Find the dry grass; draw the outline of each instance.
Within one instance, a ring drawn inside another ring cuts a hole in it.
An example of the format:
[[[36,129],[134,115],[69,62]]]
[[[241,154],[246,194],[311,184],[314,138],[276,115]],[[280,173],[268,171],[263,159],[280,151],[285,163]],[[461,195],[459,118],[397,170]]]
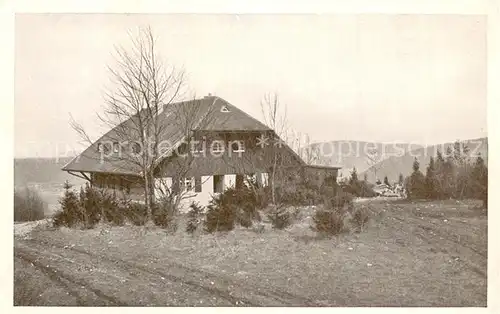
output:
[[[370,306],[486,306],[486,250],[487,218],[473,209],[477,204],[473,202],[445,202],[411,203],[383,200],[358,203],[370,212],[372,218],[362,233],[345,234],[331,238],[319,238],[310,228],[313,207],[302,210],[300,221],[286,230],[273,230],[268,222],[250,229],[238,228],[228,233],[187,235],[182,224],[176,234],[169,234],[160,229],[129,226],[118,227],[100,226],[92,230],[77,230],[62,228],[56,231],[40,230],[33,237],[39,244],[18,240],[15,247],[45,256],[45,262],[57,265],[58,269],[70,271],[73,275],[91,282],[93,287],[98,288],[128,304],[173,305],[201,305],[223,305],[233,299],[227,296],[210,304],[211,297],[202,298],[193,290],[183,299],[165,296],[165,289],[156,290],[156,279],[144,273],[145,269],[169,275],[175,274],[180,281],[197,282],[234,294],[253,301],[254,305],[279,305]],[[123,271],[104,261],[96,262],[77,251],[83,251],[96,256],[131,263],[130,269]],[[128,281],[127,288],[134,287],[133,292],[123,292],[123,280]],[[99,270],[90,273],[85,267]],[[144,274],[131,278],[131,273]],[[52,245],[51,253],[46,244]]]
[[[48,306],[71,305],[77,304],[75,298],[71,296],[65,288],[65,287],[58,284],[55,284],[47,274],[45,270],[36,268],[34,265],[28,262],[16,259],[14,274],[14,287],[13,304],[16,306]]]

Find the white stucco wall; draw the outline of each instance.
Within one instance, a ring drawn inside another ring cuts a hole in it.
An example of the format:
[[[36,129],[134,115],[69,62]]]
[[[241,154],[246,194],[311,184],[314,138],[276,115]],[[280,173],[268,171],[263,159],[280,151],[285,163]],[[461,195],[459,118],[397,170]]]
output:
[[[203,206],[207,206],[212,198],[214,194],[213,189],[214,185],[213,176],[202,176],[201,178],[202,192],[195,192],[194,185],[192,190],[185,192],[184,198],[181,202],[181,212],[188,212],[190,204],[194,201],[198,203]],[[168,177],[169,178],[161,178],[155,180],[155,193],[156,197],[161,197],[160,187],[164,188],[165,182],[168,189],[172,188],[172,178]],[[226,184],[230,183],[230,179],[225,178],[224,182],[226,187]],[[194,177],[193,182],[194,184]]]
[[[195,192],[194,188],[190,191],[186,192],[185,197],[182,201],[180,211],[182,212],[186,212],[189,210],[189,206],[193,201],[198,203],[203,206],[207,206],[210,202],[214,195],[214,181],[213,176],[201,176],[202,192]],[[161,197],[161,192],[159,191],[159,187],[166,183],[167,188],[171,188],[172,184],[172,180],[169,176],[169,178],[156,179],[155,184],[156,188],[155,190],[155,194],[157,197]],[[230,187],[234,187],[236,183],[236,174],[230,174],[228,175],[224,175],[224,190]],[[264,186],[267,182],[267,174],[261,174]],[[194,177],[193,180],[194,183]]]
[[[195,192],[194,190],[187,192],[186,196],[189,196],[189,198],[183,200],[181,206],[185,211],[189,210],[189,206],[193,201],[198,203],[203,206],[207,206],[212,198],[213,192],[213,176],[201,176],[202,192]]]

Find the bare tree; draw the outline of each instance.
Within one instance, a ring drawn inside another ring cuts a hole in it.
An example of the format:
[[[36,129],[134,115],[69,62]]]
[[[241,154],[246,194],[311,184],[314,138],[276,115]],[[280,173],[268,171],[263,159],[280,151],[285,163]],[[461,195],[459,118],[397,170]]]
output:
[[[283,137],[285,142],[287,141],[287,132],[288,128],[287,117],[287,109],[286,105],[280,105],[279,96],[275,93],[266,93],[261,103],[261,110],[264,121],[265,124],[275,132],[277,139],[272,139],[271,145],[272,145],[272,165],[270,177],[271,195],[272,201],[276,206],[276,179],[278,168],[282,160],[280,157],[281,148]]]
[[[179,106],[178,99],[185,94],[185,74],[183,70],[166,64],[158,54],[157,41],[150,27],[144,29],[140,29],[138,35],[130,34],[131,48],[115,47],[115,65],[107,67],[109,72],[112,85],[105,91],[103,113],[98,115],[99,120],[108,128],[113,129],[103,137],[101,158],[106,158],[113,163],[113,167],[133,173],[137,173],[144,188],[144,201],[147,208],[147,221],[152,217],[152,206],[155,201],[154,185],[155,179],[155,170],[162,160],[171,154],[173,150],[179,147],[179,143],[190,137],[192,128],[206,116],[207,110],[193,100],[189,106],[187,101],[184,106]],[[84,140],[92,142],[84,128],[73,119],[72,126]],[[175,115],[176,119],[167,119],[178,125],[170,125],[164,122],[169,115]],[[114,154],[106,154],[106,145],[110,145]]]
[[[306,164],[311,165],[315,164],[319,164],[323,162],[321,154],[320,145],[312,142],[309,134],[298,132],[292,130],[288,133],[291,134],[287,136],[287,142],[291,148],[295,151]]]
[[[379,164],[382,159],[382,155],[379,149],[375,146],[376,147],[369,148],[366,153],[366,158],[369,169],[370,170],[374,173],[375,181],[377,181],[378,177],[377,178],[377,173],[381,166],[380,164]]]

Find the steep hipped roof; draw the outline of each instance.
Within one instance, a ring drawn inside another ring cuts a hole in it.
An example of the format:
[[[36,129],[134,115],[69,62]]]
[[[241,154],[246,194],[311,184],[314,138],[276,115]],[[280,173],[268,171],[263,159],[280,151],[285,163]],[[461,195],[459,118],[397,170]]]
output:
[[[225,131],[270,131],[271,129],[235,106],[223,99],[215,96],[210,96],[203,98],[202,105],[204,108],[199,112],[204,114],[209,113],[210,117],[206,118],[206,123],[197,127],[198,130]]]
[[[220,97],[214,96],[210,96],[202,98],[167,105],[163,111],[159,113],[158,120],[163,128],[158,140],[168,143],[171,149],[175,149],[176,145],[183,140],[187,130],[230,131],[272,131],[268,127]],[[61,169],[65,171],[110,173],[138,175],[141,171],[140,166],[126,158],[108,157],[102,157],[97,147],[98,143],[117,141],[121,143],[125,137],[130,142],[139,138],[140,134],[133,134],[138,128],[136,127],[139,120],[139,114],[125,121],[105,134]],[[141,114],[148,115],[145,111]],[[164,155],[169,155],[166,151]]]

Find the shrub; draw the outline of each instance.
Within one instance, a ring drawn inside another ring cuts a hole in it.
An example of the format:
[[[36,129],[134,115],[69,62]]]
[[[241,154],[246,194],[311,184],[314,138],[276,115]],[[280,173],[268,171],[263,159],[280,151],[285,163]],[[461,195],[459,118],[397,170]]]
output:
[[[330,235],[335,235],[339,234],[345,230],[344,223],[344,215],[341,211],[337,210],[317,210],[313,217],[313,224],[314,222],[313,230],[317,231],[317,232]]]
[[[368,223],[369,219],[369,213],[367,209],[362,207],[363,208],[360,208],[355,210],[352,218],[351,221],[360,233],[361,232],[362,232],[365,225]]]
[[[172,198],[168,197],[163,197],[156,203],[152,207],[152,215],[153,221],[155,225],[164,228],[169,228],[175,232],[177,227],[175,220],[176,207]]]
[[[229,203],[229,198],[226,193],[221,193],[221,194],[214,196],[210,202],[207,208],[206,218],[204,223],[206,231],[210,233],[217,231],[229,231],[234,229],[236,215],[235,214],[234,206]]]
[[[97,224],[101,220],[102,212],[101,205],[103,197],[100,192],[94,189],[87,183],[85,186],[80,189],[79,198],[80,205],[84,218],[83,222],[86,228],[91,228]]]
[[[317,232],[330,235],[336,235],[346,230],[345,224],[344,222],[347,212],[353,212],[354,208],[352,195],[339,189],[336,195],[329,197],[325,197],[324,209],[317,210],[313,217],[313,221],[314,225],[311,227]]]
[[[199,203],[192,202],[190,205],[190,209],[187,214],[188,221],[187,222],[186,228],[186,232],[193,234],[198,228],[201,222],[201,217],[203,213],[204,209],[203,207],[199,205]]]
[[[253,221],[252,216],[250,216],[248,212],[246,212],[241,208],[237,208],[236,217],[236,222],[241,226],[246,228],[250,228],[253,224]]]
[[[348,212],[352,212],[354,208],[353,200],[354,198],[352,194],[339,190],[337,194],[333,196],[329,197],[325,197],[324,205],[330,210],[335,210],[340,212],[343,214],[348,211]]]
[[[14,221],[30,221],[39,220],[44,218],[44,213],[47,205],[36,191],[30,188],[26,188],[22,190],[14,190]]]
[[[127,219],[127,210],[129,203],[125,201],[119,201],[114,194],[108,193],[104,191],[100,191],[101,200],[98,206],[101,208],[103,220],[105,222],[111,223],[111,224],[120,226],[124,224]]]
[[[145,205],[137,202],[117,198],[115,194],[106,192],[106,190],[96,189],[88,184],[80,189],[79,194],[72,190],[70,185],[66,182],[64,187],[65,191],[63,196],[60,201],[61,209],[54,217],[53,224],[56,227],[64,226],[73,227],[78,225],[87,228],[92,228],[99,222],[106,222],[115,225],[123,225],[127,220],[135,225],[144,225],[147,217],[147,211]]]
[[[130,202],[124,206],[123,207],[124,212],[126,217],[128,221],[137,226],[141,226],[145,224],[146,223],[147,213],[147,208],[144,203],[134,202]],[[119,215],[122,216],[123,218],[123,215]]]
[[[85,221],[85,218],[83,213],[84,209],[82,208],[81,203],[79,199],[77,194],[72,190],[72,186],[66,181],[64,185],[64,196],[60,199],[61,210],[54,215],[53,221],[53,225],[56,227],[65,226],[72,227]]]
[[[320,189],[304,184],[296,184],[298,185],[293,185],[281,187],[276,189],[276,193],[277,199],[279,203],[284,205],[299,206],[304,206],[315,205],[321,202],[321,194]]]
[[[255,195],[255,199],[256,203],[255,204],[257,209],[262,209],[267,207],[271,202],[271,190],[270,186],[266,186],[262,187],[255,187],[253,188],[253,192]]]
[[[248,178],[246,181],[247,184],[237,190],[243,190],[244,193],[250,193],[254,194],[248,199],[254,204],[256,209],[262,209],[268,206],[269,203],[271,203],[272,195],[271,186],[263,186],[259,184],[255,178]]]
[[[207,208],[207,213],[205,223],[205,228],[208,232],[233,230],[235,223],[247,228],[251,227],[254,221],[262,221],[258,209],[266,203],[267,196],[265,196],[265,190],[258,189],[254,189],[245,186],[240,188],[229,188],[222,193],[214,197]]]
[[[259,200],[257,194],[250,188],[245,186],[237,189],[232,188],[227,190],[223,193],[227,206],[231,207],[234,212],[236,223],[242,226],[247,228],[251,227],[254,221],[260,221],[261,219],[258,209],[262,204]]]
[[[292,214],[285,207],[281,206],[275,206],[267,215],[268,218],[271,222],[274,229],[284,229],[291,225],[292,223]]]

